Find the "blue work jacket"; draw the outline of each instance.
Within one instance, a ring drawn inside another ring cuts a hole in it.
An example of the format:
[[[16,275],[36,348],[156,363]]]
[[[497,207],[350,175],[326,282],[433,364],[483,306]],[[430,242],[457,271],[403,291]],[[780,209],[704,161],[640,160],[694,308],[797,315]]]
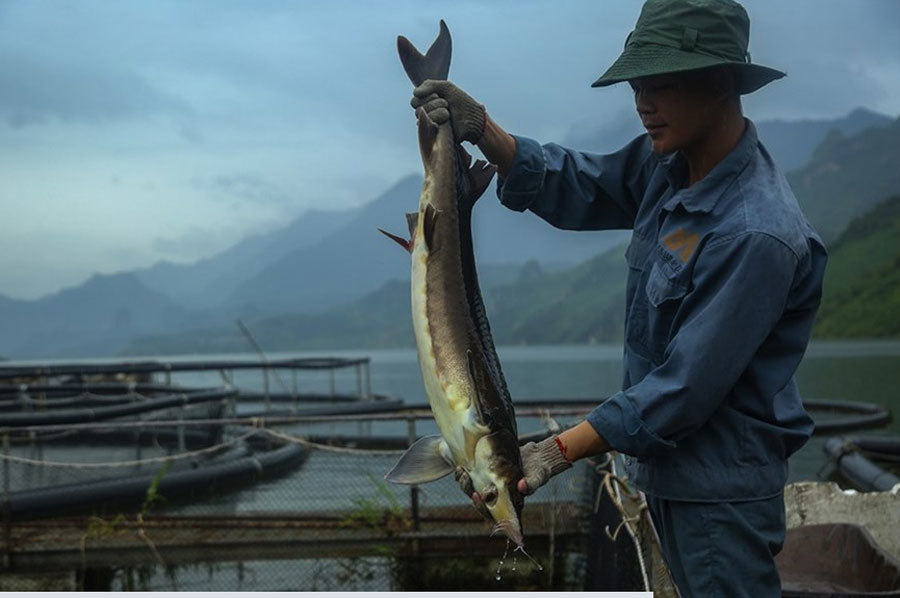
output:
[[[640,136],[619,151],[608,155],[582,153],[518,136],[514,165],[497,190],[502,204],[516,211],[530,210],[558,228],[577,230],[633,228],[626,258],[629,271],[627,281],[623,388],[588,414],[587,420],[612,447],[625,455],[629,475],[639,488],[658,497],[676,500],[708,501],[761,499],[780,493],[787,479],[787,458],[806,442],[815,426],[804,408],[793,376],[806,348],[820,299],[827,252],[801,211],[788,184],[757,137],[754,125],[747,119],[744,135],[730,153],[703,179],[688,187],[686,165],[681,154],[654,155],[648,135]]]

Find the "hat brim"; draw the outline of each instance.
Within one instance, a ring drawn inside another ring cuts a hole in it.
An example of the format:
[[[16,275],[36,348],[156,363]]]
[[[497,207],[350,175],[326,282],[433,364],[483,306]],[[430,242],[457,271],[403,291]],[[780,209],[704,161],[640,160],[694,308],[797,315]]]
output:
[[[716,57],[692,52],[688,52],[665,46],[649,44],[639,45],[635,44],[627,47],[619,57],[600,78],[593,83],[591,87],[602,87],[625,81],[651,76],[703,69],[721,65],[732,65],[738,75],[738,93],[743,94],[752,93],[772,81],[787,76],[784,72],[757,64],[729,61]]]

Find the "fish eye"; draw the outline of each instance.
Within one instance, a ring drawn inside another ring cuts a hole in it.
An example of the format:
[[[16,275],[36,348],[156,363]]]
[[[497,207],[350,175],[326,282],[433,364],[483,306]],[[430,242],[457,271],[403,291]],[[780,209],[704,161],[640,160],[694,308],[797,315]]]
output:
[[[492,487],[486,491],[482,494],[482,498],[488,506],[493,506],[496,502],[498,498],[498,493],[496,489]]]

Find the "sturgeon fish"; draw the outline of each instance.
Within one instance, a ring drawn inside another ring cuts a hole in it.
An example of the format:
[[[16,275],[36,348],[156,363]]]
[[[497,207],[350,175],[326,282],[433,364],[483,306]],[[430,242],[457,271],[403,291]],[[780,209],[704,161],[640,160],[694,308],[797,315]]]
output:
[[[425,174],[418,212],[407,214],[410,240],[382,231],[412,253],[411,302],[418,357],[426,394],[440,434],[420,438],[406,451],[385,478],[395,483],[416,484],[433,481],[453,472],[482,497],[477,510],[495,523],[494,532],[502,532],[519,547],[524,543],[520,519],[525,497],[515,489],[522,471],[514,409],[493,342],[477,278],[471,231],[471,211],[489,184],[497,168],[481,160],[472,161],[467,152],[456,142],[450,121],[437,126],[421,108],[418,112],[418,140]],[[428,79],[447,79],[451,55],[451,39],[446,24],[441,20],[439,35],[424,56],[404,36],[398,36],[398,51],[404,68],[414,86]]]

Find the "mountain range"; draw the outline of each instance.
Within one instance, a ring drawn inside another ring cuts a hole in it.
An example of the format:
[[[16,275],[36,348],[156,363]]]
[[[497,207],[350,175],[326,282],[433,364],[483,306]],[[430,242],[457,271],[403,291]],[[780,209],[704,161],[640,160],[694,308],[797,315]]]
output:
[[[247,350],[247,345],[233,324],[236,317],[248,322],[266,350],[388,346],[412,342],[408,319],[408,256],[375,231],[379,227],[401,234],[405,228],[404,212],[415,210],[422,182],[418,175],[409,175],[362,207],[346,210],[312,209],[279,230],[246,239],[224,252],[193,264],[159,263],[152,267],[111,275],[97,275],[81,285],[30,302],[0,297],[0,324],[7,333],[0,341],[0,353],[14,358],[201,351],[208,352]],[[513,212],[499,205],[491,188],[475,208],[475,247],[482,287],[498,342],[586,342],[615,339],[619,334],[624,274],[619,247],[629,234],[625,231],[578,233],[556,230],[532,215]],[[900,190],[897,146],[900,122],[861,109],[834,121],[762,122],[757,127],[773,155],[805,162],[788,177],[804,209],[828,242],[837,238],[852,219]],[[624,127],[583,136],[580,144],[573,134],[564,144],[584,147],[627,134]]]

